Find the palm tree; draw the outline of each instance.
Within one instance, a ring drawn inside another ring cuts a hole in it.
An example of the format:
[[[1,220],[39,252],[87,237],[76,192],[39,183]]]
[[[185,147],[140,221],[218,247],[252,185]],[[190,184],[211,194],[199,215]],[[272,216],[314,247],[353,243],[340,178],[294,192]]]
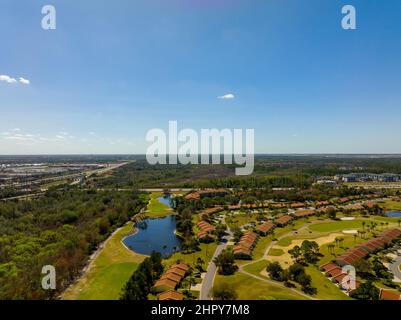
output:
[[[338,237],[336,237],[335,240],[337,246],[339,246],[340,238]]]
[[[339,238],[339,242],[342,249],[343,245],[344,238]]]
[[[357,235],[358,234],[354,234],[353,236],[354,240],[354,245],[356,243]],[[359,234],[359,231],[358,232]]]
[[[329,253],[333,254],[334,252],[335,245],[333,244],[329,244],[328,247]]]
[[[401,223],[401,219],[398,219],[397,223],[398,221],[398,227],[400,227]]]
[[[194,286],[196,283],[196,281],[193,275],[189,275],[187,278],[188,285],[189,287],[188,289],[190,290],[193,284]]]
[[[364,220],[362,223],[363,232],[364,231],[366,222]]]

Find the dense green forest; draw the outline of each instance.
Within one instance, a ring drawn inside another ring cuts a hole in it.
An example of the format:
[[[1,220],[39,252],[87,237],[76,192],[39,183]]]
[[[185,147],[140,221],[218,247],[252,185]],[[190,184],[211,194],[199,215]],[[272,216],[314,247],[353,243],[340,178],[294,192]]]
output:
[[[98,244],[107,238],[114,229],[123,224],[132,216],[140,211],[147,204],[143,196],[136,192],[96,191],[83,191],[72,189],[48,191],[45,196],[35,200],[25,201],[9,201],[0,203],[0,299],[36,299],[53,298],[67,286],[79,273],[87,261],[89,255],[97,248]],[[41,289],[41,270],[44,265],[52,265],[56,268],[57,276],[57,290],[45,290]]]
[[[357,156],[340,157],[330,156],[255,156],[255,168],[253,174],[249,176],[235,176],[236,165],[169,165],[149,165],[146,160],[139,158],[127,165],[117,169],[112,176],[104,177],[98,177],[90,181],[88,186],[126,188],[133,187],[142,188],[159,187],[163,188],[176,187],[190,188],[219,187],[257,188],[262,187],[293,187],[306,188],[310,186],[316,177],[323,176],[332,176],[338,174],[345,174],[353,172],[387,173],[401,173],[401,158]]]

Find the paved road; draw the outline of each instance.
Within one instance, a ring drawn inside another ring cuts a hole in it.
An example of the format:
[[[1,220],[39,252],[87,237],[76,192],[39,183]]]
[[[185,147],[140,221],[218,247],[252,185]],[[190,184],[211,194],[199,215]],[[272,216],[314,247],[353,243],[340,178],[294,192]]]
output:
[[[225,248],[230,240],[232,239],[233,235],[233,234],[230,229],[227,229],[227,235],[223,238],[224,242],[219,243],[215,251],[206,271],[206,274],[202,282],[202,286],[199,299],[202,300],[211,300],[211,290],[213,286],[214,279],[217,271],[217,267],[213,261]],[[225,223],[224,216],[222,218],[221,216],[221,221],[224,225]]]
[[[400,280],[401,280],[401,272],[399,268],[401,264],[401,256],[398,256],[393,263],[392,262],[389,266],[390,271],[392,272],[394,276]]]
[[[215,275],[217,271],[217,267],[213,261],[219,254],[223,251],[227,244],[225,243],[220,243],[217,247],[214,253],[211,261],[208,266],[205,277],[204,277],[200,294],[200,300],[211,300],[211,291],[213,284]]]

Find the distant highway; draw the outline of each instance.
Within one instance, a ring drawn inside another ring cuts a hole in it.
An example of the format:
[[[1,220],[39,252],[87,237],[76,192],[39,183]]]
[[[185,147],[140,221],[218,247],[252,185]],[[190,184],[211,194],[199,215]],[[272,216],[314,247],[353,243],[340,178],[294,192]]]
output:
[[[67,179],[77,179],[77,178],[81,179],[84,177],[90,177],[96,174],[103,174],[128,164],[129,162],[120,163],[114,164],[105,168],[96,169],[67,175],[63,175],[49,178],[44,178],[22,183],[15,183],[6,186],[20,187],[32,185],[39,185],[51,182],[59,181]],[[6,198],[0,199],[2,201],[21,199],[36,197],[43,195],[48,188],[41,188],[38,192],[27,194]],[[71,185],[76,184],[76,181],[72,181]]]
[[[107,168],[94,169],[87,171],[79,172],[71,174],[63,175],[52,177],[42,178],[26,182],[12,183],[7,185],[7,186],[18,187],[22,187],[32,185],[42,184],[56,181],[61,180],[87,177],[87,178],[95,174],[103,174],[109,171],[116,169],[129,163],[130,162],[124,162],[105,167]]]

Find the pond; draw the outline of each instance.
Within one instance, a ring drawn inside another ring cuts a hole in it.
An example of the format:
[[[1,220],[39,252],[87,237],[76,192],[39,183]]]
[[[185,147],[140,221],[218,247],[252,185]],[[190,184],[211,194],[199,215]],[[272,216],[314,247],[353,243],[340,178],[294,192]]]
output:
[[[170,207],[173,207],[173,197],[170,195],[166,195],[166,194],[162,196],[157,198],[157,200],[166,205]]]
[[[153,251],[160,252],[164,258],[168,257],[175,252],[180,250],[180,240],[174,233],[176,226],[176,220],[175,216],[171,215],[163,218],[153,219],[145,219],[138,224],[138,231],[134,234],[125,238],[123,242],[126,246],[135,252],[146,255],[150,255]]]
[[[388,217],[401,217],[401,211],[389,211],[388,213],[387,211],[385,215]]]

